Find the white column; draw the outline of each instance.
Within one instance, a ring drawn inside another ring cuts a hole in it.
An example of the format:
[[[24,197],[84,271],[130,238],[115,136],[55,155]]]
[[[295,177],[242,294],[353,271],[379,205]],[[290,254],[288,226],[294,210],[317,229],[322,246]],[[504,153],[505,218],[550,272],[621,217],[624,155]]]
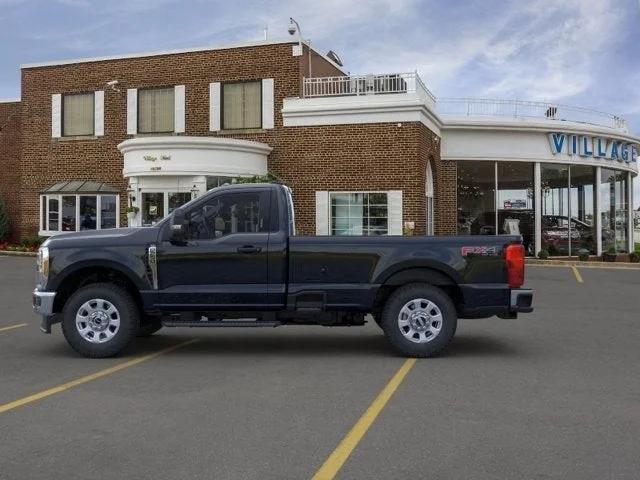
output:
[[[543,195],[541,183],[541,170],[540,163],[536,162],[534,166],[534,213],[535,235],[535,250],[534,255],[536,255],[542,248],[542,196]]]
[[[635,247],[634,242],[634,219],[633,196],[633,177],[631,172],[627,172],[628,194],[628,206],[627,210],[628,214],[628,251],[633,252]]]
[[[596,252],[598,256],[602,255],[602,224],[601,226],[602,218],[602,207],[600,199],[601,167],[596,167],[596,179],[594,187],[595,203],[595,217],[596,239]]]

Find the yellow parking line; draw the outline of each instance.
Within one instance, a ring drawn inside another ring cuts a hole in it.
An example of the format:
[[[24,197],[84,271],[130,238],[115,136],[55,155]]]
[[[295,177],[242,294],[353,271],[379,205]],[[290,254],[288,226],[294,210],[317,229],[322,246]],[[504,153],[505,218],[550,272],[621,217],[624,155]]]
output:
[[[0,328],[0,332],[6,331],[19,328],[24,327],[28,325],[27,323],[21,323],[23,324],[18,324]]]
[[[407,359],[401,367],[392,378],[371,404],[362,416],[327,459],[313,477],[312,480],[328,480],[333,479],[366,433],[416,362],[416,359]]]
[[[148,355],[144,355],[88,375],[54,387],[8,403],[0,405],[0,414],[36,401],[62,392],[85,383],[95,380],[139,364],[193,343],[198,340],[192,339],[167,348]]]
[[[572,268],[574,275],[578,283],[584,283],[581,275],[576,266],[572,266],[571,268]]]

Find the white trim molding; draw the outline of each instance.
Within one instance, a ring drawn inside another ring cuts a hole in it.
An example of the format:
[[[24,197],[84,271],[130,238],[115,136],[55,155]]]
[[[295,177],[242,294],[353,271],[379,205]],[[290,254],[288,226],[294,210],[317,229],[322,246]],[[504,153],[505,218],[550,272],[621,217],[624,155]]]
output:
[[[94,136],[104,136],[104,91],[94,91]]]
[[[210,125],[209,130],[213,132],[221,130],[221,86],[220,82],[213,82],[209,84],[209,121]]]
[[[185,133],[185,85],[176,85],[174,88],[174,133]]]
[[[262,129],[274,129],[274,108],[275,110],[274,101],[275,101],[274,94],[274,79],[272,78],[262,79]]]
[[[127,90],[127,134],[132,135],[137,134],[137,110],[138,104],[137,93],[137,89],[133,88]]]
[[[329,235],[329,225],[330,221],[329,208],[329,191],[315,191],[316,203],[316,235]]]
[[[267,174],[267,158],[272,149],[269,145],[257,142],[220,137],[165,136],[152,136],[148,137],[139,137],[121,142],[118,147],[124,157],[123,175],[127,177],[138,176],[201,175],[231,176],[262,175]]]
[[[295,98],[285,98],[282,111],[284,127],[350,124],[420,122],[439,136],[442,123],[436,112],[429,106],[427,101],[420,95],[416,93],[400,93],[396,94],[331,97]]]
[[[51,98],[52,98],[51,107],[51,133],[52,138],[60,138],[62,135],[62,94],[53,94]]]
[[[400,190],[392,190],[387,192],[388,210],[388,229],[389,235],[403,235],[403,192]]]

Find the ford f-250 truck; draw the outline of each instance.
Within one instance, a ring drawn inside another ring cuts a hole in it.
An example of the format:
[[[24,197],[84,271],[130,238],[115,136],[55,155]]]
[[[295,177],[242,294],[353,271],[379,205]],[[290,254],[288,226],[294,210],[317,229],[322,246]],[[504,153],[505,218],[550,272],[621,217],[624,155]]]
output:
[[[520,236],[296,236],[291,190],[282,184],[244,184],[218,187],[184,205],[153,227],[69,233],[50,237],[39,250],[37,264],[37,285],[33,295],[34,310],[42,316],[41,330],[50,334],[52,324],[60,322],[67,341],[79,353],[88,357],[108,357],[120,353],[135,336],[149,335],[163,327],[273,327],[287,324],[337,326],[365,325],[366,314],[371,314],[397,352],[410,357],[427,357],[437,354],[453,339],[458,318],[502,317],[515,318],[519,312],[532,312],[532,291],[524,288],[524,250]]]

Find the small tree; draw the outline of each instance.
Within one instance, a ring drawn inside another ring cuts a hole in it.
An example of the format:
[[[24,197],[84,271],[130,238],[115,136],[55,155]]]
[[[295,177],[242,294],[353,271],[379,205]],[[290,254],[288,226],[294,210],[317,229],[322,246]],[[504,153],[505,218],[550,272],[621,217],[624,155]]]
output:
[[[270,172],[266,173],[268,174],[262,175],[258,175],[251,177],[237,177],[233,178],[232,183],[238,184],[259,183],[270,183],[279,181],[278,177]]]
[[[8,214],[5,205],[4,201],[0,196],[0,241],[4,241],[4,240],[8,239],[10,232],[10,227]]]

